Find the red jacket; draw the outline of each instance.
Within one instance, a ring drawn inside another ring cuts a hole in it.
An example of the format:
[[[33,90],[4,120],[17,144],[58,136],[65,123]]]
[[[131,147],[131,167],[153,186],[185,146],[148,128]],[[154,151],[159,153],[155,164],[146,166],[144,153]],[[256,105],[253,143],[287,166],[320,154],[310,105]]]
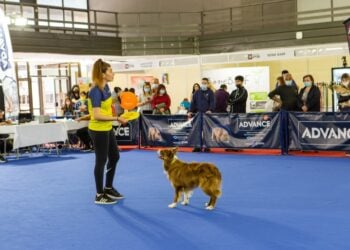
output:
[[[160,96],[161,95],[155,95],[152,100],[151,104],[153,109],[157,108],[156,107],[156,105],[163,103],[165,104],[165,110],[169,110],[171,102],[170,97],[168,95],[164,95]]]

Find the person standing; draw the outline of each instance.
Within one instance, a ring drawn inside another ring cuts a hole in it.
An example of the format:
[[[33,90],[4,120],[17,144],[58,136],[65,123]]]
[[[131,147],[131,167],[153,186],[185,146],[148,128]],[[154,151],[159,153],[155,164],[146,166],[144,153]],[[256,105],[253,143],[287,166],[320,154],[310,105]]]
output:
[[[188,113],[188,117],[191,118],[194,114],[199,112],[209,114],[215,111],[215,97],[213,92],[209,87],[209,79],[207,78],[203,78],[201,83],[200,90],[195,91],[192,98],[189,112]],[[193,152],[201,152],[201,148],[195,148],[194,147]],[[210,152],[210,148],[204,148],[204,152]]]
[[[151,89],[151,85],[149,82],[145,82],[143,86],[143,90],[141,94],[138,97],[138,106],[141,113],[146,114],[152,114],[153,110],[151,105],[152,95]]]
[[[298,96],[298,107],[301,111],[306,112],[320,112],[320,104],[321,94],[319,88],[315,85],[313,76],[311,75],[305,75],[303,78],[304,88],[301,89]]]
[[[169,95],[168,95],[164,84],[159,84],[159,86],[156,93],[155,93],[151,102],[151,105],[153,109],[153,114],[157,114],[168,115],[170,114],[170,110],[171,100]]]
[[[93,68],[92,77],[94,84],[89,93],[88,106],[90,115],[89,132],[91,138],[95,149],[95,166],[94,173],[97,193],[95,199],[95,204],[112,204],[116,203],[116,200],[124,198],[113,186],[113,182],[117,163],[119,159],[119,152],[112,126],[112,121],[117,121],[123,124],[127,124],[127,121],[121,117],[113,116],[112,107],[112,101],[111,92],[107,83],[108,82],[113,80],[114,76],[111,65],[99,59],[94,63]],[[104,189],[104,169],[108,158],[105,187]]]
[[[228,104],[229,94],[227,91],[227,85],[223,84],[219,87],[221,88],[215,92],[215,112],[218,113],[227,113],[227,108]]]
[[[298,110],[297,105],[297,92],[294,86],[287,86],[284,80],[285,79],[281,76],[277,78],[278,83],[278,87],[274,90],[272,91],[268,94],[269,98],[273,100],[277,103],[278,103],[278,107],[276,108],[281,108],[282,110],[289,111],[296,111]],[[276,97],[279,96],[280,98]]]
[[[230,113],[246,113],[246,102],[248,97],[248,93],[246,89],[245,89],[243,85],[244,81],[244,77],[239,75],[235,77],[235,81],[236,89],[233,91],[231,93],[228,100],[228,104],[230,105]]]

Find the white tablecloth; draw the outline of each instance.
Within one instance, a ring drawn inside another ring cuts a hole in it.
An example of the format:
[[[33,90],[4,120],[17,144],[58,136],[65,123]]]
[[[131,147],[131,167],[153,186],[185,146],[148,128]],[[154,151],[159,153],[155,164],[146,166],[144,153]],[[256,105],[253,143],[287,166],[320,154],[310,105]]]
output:
[[[12,134],[14,142],[13,143],[13,148],[15,149],[23,147],[63,141],[64,142],[68,139],[67,135],[68,131],[76,130],[83,127],[87,126],[88,122],[84,121],[79,123],[75,121],[62,121],[54,123],[46,123],[40,124],[35,122],[17,125],[10,125],[0,126],[0,134]]]

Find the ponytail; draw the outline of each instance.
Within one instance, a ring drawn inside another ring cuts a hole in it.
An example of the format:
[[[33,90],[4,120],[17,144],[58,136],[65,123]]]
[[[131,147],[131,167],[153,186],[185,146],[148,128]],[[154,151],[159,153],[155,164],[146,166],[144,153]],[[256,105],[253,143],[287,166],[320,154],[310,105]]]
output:
[[[92,79],[95,85],[99,87],[101,90],[103,87],[103,75],[111,66],[111,65],[101,59],[99,59],[94,63],[92,73]]]

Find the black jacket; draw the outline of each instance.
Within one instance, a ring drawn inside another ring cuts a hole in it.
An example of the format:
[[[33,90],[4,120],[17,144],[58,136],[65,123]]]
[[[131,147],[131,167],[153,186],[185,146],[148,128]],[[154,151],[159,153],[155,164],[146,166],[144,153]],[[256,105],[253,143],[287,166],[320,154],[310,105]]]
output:
[[[292,86],[281,85],[274,90],[269,93],[268,95],[271,100],[275,95],[279,95],[282,102],[282,105],[281,109],[288,111],[298,111],[297,102],[297,90]]]
[[[246,113],[246,102],[248,97],[248,93],[246,89],[242,86],[240,88],[239,86],[236,90],[232,91],[229,97],[228,103],[230,106],[230,112],[233,113]]]
[[[321,94],[319,88],[315,85],[313,84],[309,91],[306,102],[305,104],[310,112],[320,112],[320,102]],[[302,97],[306,87],[305,87],[301,89],[298,96],[298,107],[301,111],[303,109],[301,109],[304,104],[302,100]]]

